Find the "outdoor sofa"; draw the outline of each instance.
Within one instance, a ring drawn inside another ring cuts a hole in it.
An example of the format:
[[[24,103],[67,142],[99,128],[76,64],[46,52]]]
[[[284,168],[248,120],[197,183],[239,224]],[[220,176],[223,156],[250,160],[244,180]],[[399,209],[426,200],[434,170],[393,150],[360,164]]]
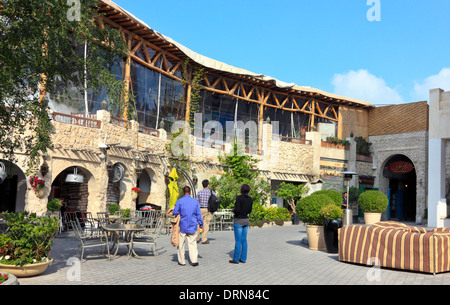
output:
[[[339,229],[339,261],[368,265],[373,265],[378,264],[382,267],[415,271],[434,274],[449,271],[450,267],[449,253],[450,251],[450,228],[439,228],[432,230],[428,230],[422,227],[416,227],[393,221],[384,221],[371,225],[350,225]]]

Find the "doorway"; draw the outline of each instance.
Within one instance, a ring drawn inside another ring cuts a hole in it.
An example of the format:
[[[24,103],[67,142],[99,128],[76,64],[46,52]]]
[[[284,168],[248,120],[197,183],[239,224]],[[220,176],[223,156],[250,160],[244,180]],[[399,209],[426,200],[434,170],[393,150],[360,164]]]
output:
[[[389,180],[388,195],[389,204],[388,207],[388,218],[399,220],[414,221],[416,216],[416,179],[417,179],[415,167],[412,161],[407,157],[403,155],[394,155],[387,160],[383,170],[383,176]]]

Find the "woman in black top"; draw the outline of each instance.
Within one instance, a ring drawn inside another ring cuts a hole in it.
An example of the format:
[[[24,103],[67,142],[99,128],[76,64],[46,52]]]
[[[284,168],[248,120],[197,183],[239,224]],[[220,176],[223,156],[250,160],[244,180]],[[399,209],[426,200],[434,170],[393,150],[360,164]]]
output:
[[[247,257],[247,235],[249,224],[249,215],[252,210],[253,199],[248,195],[250,188],[247,184],[243,184],[241,188],[241,195],[237,196],[235,204],[235,208],[233,209],[234,215],[234,221],[233,228],[234,226],[235,244],[234,255],[233,260],[228,261],[231,263],[237,264],[240,262],[245,264]]]

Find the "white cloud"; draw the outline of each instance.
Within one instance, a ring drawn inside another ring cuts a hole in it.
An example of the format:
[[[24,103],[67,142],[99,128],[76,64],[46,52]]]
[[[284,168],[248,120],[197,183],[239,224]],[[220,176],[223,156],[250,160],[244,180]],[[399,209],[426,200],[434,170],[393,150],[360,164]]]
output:
[[[415,82],[414,89],[411,95],[413,100],[420,101],[429,100],[429,90],[433,89],[440,88],[446,91],[450,91],[450,68],[443,68],[438,74],[432,75],[428,77],[421,83]]]
[[[390,88],[383,79],[375,76],[364,69],[361,69],[357,71],[350,71],[344,74],[336,74],[333,76],[332,83],[334,87],[334,93],[336,94],[369,102],[373,104],[395,104],[402,103],[403,100],[399,93],[394,89]]]

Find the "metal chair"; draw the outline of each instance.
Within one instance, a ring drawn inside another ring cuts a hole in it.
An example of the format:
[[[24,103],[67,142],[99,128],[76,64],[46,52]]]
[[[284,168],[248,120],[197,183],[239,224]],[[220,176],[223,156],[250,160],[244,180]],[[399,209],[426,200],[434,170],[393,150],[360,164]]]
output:
[[[98,247],[105,247],[107,251],[108,259],[110,255],[109,250],[109,244],[106,232],[103,231],[103,235],[98,237],[94,237],[90,234],[83,233],[80,223],[77,218],[75,221],[71,221],[70,223],[75,233],[76,237],[80,243],[78,249],[81,248],[81,252],[80,261],[84,260],[83,259],[84,253],[85,248]],[[104,252],[102,248],[102,255]]]
[[[163,222],[163,218],[158,216],[155,220],[155,224],[153,228],[146,228],[146,230],[137,234],[133,235],[131,241],[133,244],[133,252],[136,257],[140,256],[136,254],[134,245],[137,244],[145,245],[149,245],[152,247],[152,251],[154,255],[154,256],[158,256],[158,254],[156,250],[156,246],[157,240],[161,232]]]
[[[70,224],[73,222],[77,219],[77,212],[75,211],[65,211],[63,217],[63,225],[65,230],[72,230],[74,229],[72,225]]]

